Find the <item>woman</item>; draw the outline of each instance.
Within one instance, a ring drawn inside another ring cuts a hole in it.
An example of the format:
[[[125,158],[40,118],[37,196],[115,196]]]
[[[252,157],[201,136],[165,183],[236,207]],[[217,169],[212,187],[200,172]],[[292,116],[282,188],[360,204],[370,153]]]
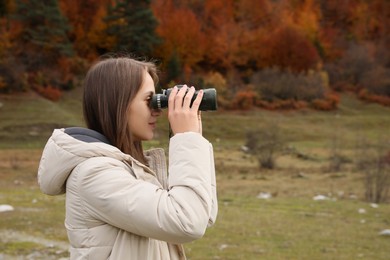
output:
[[[180,89],[174,88],[169,96],[168,107],[168,117],[173,134],[170,140],[169,155],[169,176],[167,175],[166,162],[163,149],[156,149],[143,152],[141,142],[152,139],[157,117],[161,115],[161,111],[151,109],[150,102],[155,90],[157,80],[155,64],[138,61],[128,58],[108,58],[97,63],[88,71],[84,84],[83,109],[87,128],[55,129],[44,149],[38,171],[38,181],[42,192],[51,195],[66,194],[66,215],[65,224],[70,244],[70,259],[185,259],[182,243],[190,242],[203,236],[207,227],[214,223],[217,213],[215,174],[212,145],[202,136],[200,115],[198,109],[202,96],[201,91],[190,107],[190,102],[195,90],[186,86]]]

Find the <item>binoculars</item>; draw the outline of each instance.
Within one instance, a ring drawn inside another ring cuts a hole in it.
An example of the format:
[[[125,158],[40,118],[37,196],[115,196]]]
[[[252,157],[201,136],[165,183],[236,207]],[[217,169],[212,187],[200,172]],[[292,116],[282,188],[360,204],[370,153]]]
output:
[[[200,106],[199,105],[199,110],[204,111],[218,110],[217,109],[217,98],[216,89],[214,88],[209,88],[207,89],[203,89],[204,94],[203,95]],[[168,88],[170,89],[164,89],[163,88],[162,93],[153,95],[151,102],[151,107],[154,109],[163,109],[168,107],[168,101],[172,88]],[[191,106],[197,95],[199,91],[198,92],[197,90],[191,100]],[[176,85],[179,89],[184,86],[182,85]]]

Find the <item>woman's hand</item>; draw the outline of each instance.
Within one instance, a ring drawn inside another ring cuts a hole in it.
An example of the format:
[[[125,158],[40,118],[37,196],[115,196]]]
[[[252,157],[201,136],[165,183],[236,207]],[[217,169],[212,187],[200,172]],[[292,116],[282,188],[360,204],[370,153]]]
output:
[[[195,87],[188,88],[185,84],[183,87],[179,89],[175,86],[171,91],[168,102],[168,117],[173,134],[188,132],[194,132],[202,134],[202,128],[201,117],[200,113],[199,108],[203,95],[203,91],[201,89],[198,93],[196,98],[191,107],[191,100],[195,92]]]

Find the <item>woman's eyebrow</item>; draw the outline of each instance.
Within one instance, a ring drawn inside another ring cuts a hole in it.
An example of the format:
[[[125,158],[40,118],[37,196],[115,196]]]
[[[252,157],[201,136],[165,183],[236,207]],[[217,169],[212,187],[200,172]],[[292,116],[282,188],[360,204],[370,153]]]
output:
[[[145,93],[146,98],[147,97],[155,95],[154,94],[154,92],[153,91],[149,91]]]

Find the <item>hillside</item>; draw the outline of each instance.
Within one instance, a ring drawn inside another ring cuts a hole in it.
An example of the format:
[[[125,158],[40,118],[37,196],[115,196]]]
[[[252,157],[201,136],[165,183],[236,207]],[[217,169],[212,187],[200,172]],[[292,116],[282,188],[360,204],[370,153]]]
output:
[[[361,258],[374,259],[388,259],[388,238],[378,233],[389,228],[390,205],[385,203],[378,205],[364,202],[365,188],[363,171],[357,171],[354,165],[358,152],[356,148],[359,143],[364,143],[366,151],[370,149],[372,143],[389,150],[390,109],[373,104],[365,104],[348,95],[343,95],[339,110],[331,112],[322,112],[310,110],[275,112],[261,110],[242,112],[237,111],[204,113],[204,135],[214,144],[219,204],[219,214],[216,225],[208,231],[203,239],[185,245],[188,258],[193,259],[353,259]],[[62,127],[72,125],[82,125],[80,98],[80,88],[66,94],[60,102],[53,103],[31,93],[15,96],[0,96],[0,192],[1,204],[11,205],[15,210],[1,213],[0,232],[0,258],[13,259],[37,259],[57,259],[68,256],[66,233],[64,227],[64,196],[48,196],[41,193],[37,184],[36,173],[43,145],[54,127]],[[242,151],[247,131],[255,129],[277,130],[296,154],[285,154],[277,158],[277,167],[272,170],[259,169],[256,160]],[[161,117],[156,139],[145,146],[167,146],[167,120]],[[335,155],[343,159],[338,171],[330,171],[329,167]]]

